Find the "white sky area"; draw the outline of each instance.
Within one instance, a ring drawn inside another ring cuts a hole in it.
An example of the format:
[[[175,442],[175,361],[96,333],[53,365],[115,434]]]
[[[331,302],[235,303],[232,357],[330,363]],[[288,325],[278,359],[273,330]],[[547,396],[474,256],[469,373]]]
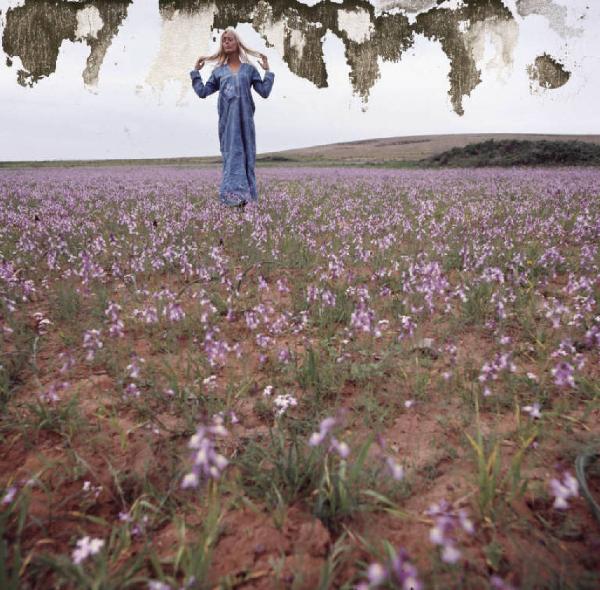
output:
[[[568,8],[567,26],[584,29],[582,34],[565,38],[550,26],[549,19],[535,14],[522,19],[515,11],[517,43],[512,66],[499,68],[496,47],[488,34],[480,52],[481,83],[463,100],[464,116],[457,115],[452,109],[448,92],[449,61],[438,42],[416,35],[415,42],[398,63],[379,61],[380,77],[373,86],[366,106],[353,94],[342,41],[327,30],[323,46],[329,87],[322,89],[290,72],[276,43],[270,48],[249,23],[235,27],[248,45],[266,53],[275,78],[273,91],[267,100],[254,93],[257,153],[370,138],[453,133],[531,133],[600,134],[600,2],[593,0],[555,0]],[[136,158],[219,155],[217,93],[200,100],[192,90],[189,75],[195,56],[216,48],[209,31],[212,20],[201,16],[176,36],[161,19],[157,0],[135,0],[104,58],[97,87],[85,87],[82,76],[90,49],[84,42],[62,42],[55,73],[29,88],[15,82],[20,59],[7,68],[5,54],[0,55],[0,160]],[[565,86],[552,90],[531,88],[526,66],[545,51],[562,62],[572,76]],[[366,34],[363,14],[343,16],[352,38]],[[20,4],[16,1],[0,0],[0,35],[7,8]],[[213,66],[208,63],[201,72],[205,82]],[[82,23],[79,34],[95,34],[93,27],[87,33]],[[515,0],[506,0],[507,7],[514,9]],[[373,2],[382,6],[394,2]]]

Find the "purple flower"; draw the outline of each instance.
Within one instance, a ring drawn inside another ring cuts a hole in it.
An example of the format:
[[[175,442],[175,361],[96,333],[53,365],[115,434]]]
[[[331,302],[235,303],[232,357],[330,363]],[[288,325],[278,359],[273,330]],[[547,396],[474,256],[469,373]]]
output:
[[[452,510],[449,504],[445,499],[437,503],[431,504],[426,514],[434,517],[434,525],[430,531],[430,541],[434,544],[442,546],[441,556],[443,561],[447,563],[455,563],[461,558],[461,552],[457,549],[455,534],[459,526],[466,532],[471,535],[474,531],[474,526],[472,522],[468,517],[464,509],[457,511]]]
[[[278,355],[278,360],[283,363],[285,364],[289,363],[291,359],[291,355],[289,349],[283,348],[279,350]]]
[[[87,492],[85,493],[90,492],[90,494],[94,496],[95,499],[97,499],[103,489],[101,485],[97,486],[93,486],[91,482],[87,480],[83,482],[82,491]]]
[[[137,308],[133,310],[133,316],[140,319],[145,323],[148,324],[158,323],[159,319],[157,308],[154,306],[146,306],[141,310],[137,309]]]
[[[333,430],[339,423],[338,419],[332,417],[328,417],[320,422],[319,431],[312,434],[308,442],[309,446],[315,447],[321,445],[325,446],[324,442],[328,442],[327,453],[333,450],[342,458],[345,459],[349,456],[350,450],[347,443],[338,441],[332,434]]]
[[[579,496],[579,488],[577,479],[569,472],[567,470],[563,475],[562,480],[554,478],[550,480],[550,484],[551,493],[555,496],[555,500],[553,506],[558,509],[568,509],[567,499]]]
[[[398,338],[401,339],[407,336],[412,336],[416,328],[416,324],[410,316],[403,315],[399,316],[401,326],[401,331]]]
[[[59,391],[65,389],[69,386],[69,382],[65,381],[64,382],[58,383],[55,382],[51,384],[47,392],[42,393],[39,397],[43,401],[49,403],[54,403],[60,401],[60,397],[58,394]]]
[[[211,390],[215,388],[217,383],[217,376],[215,375],[211,375],[203,379],[202,383],[206,386],[206,388]]]
[[[210,365],[213,367],[224,364],[228,353],[234,351],[239,352],[239,348],[235,345],[231,346],[227,344],[224,340],[218,340],[216,337],[219,331],[217,327],[207,329],[204,340],[204,349]]]
[[[378,563],[371,563],[367,571],[367,576],[369,583],[371,587],[380,585],[387,579],[388,573],[382,564]]]
[[[403,590],[422,590],[422,585],[418,577],[418,573],[416,568],[409,560],[409,556],[402,547],[385,565],[378,562],[371,563],[366,571],[367,581],[361,583],[355,588],[358,590],[370,590],[378,587],[388,582],[392,584],[394,588],[400,588]]]
[[[227,436],[228,432],[223,425],[223,418],[217,415],[213,417],[212,425],[208,426],[200,425],[197,430],[188,443],[188,447],[194,450],[193,457],[193,464],[191,472],[185,475],[181,484],[181,488],[198,487],[202,480],[215,479],[219,479],[222,473],[228,464],[227,459],[217,452],[215,442],[217,436]]]
[[[497,380],[501,371],[516,372],[516,366],[511,359],[511,352],[504,352],[502,353],[497,353],[492,362],[485,362],[482,367],[479,374],[478,379],[481,383],[486,383],[493,380]],[[484,395],[490,395],[491,393],[489,386],[484,386]]]
[[[105,314],[111,322],[116,322],[119,318],[119,313],[122,309],[120,305],[115,302],[111,301],[108,305],[105,311]]]
[[[258,286],[259,290],[267,290],[269,289],[268,284],[262,275],[261,274],[258,278]]]
[[[391,457],[387,457],[385,460],[385,464],[391,475],[394,480],[399,481],[404,478],[404,470],[403,466],[398,463]]]
[[[1,501],[0,502],[1,505],[4,505],[12,503],[16,495],[17,491],[17,487],[15,486],[10,486],[6,491]]]
[[[358,331],[369,332],[371,331],[371,327],[375,317],[375,312],[367,306],[366,302],[360,301],[356,308],[351,315],[350,325]]]
[[[86,351],[86,360],[90,361],[94,359],[95,353],[103,347],[103,343],[100,339],[101,332],[98,330],[92,329],[85,331],[83,339],[83,347]]]
[[[569,386],[575,388],[574,373],[573,366],[569,363],[565,361],[561,361],[559,364],[554,367],[551,371],[554,377],[554,381],[557,386],[562,387]]]
[[[283,415],[288,409],[288,408],[297,406],[297,402],[296,398],[289,394],[278,395],[278,396],[274,398],[273,403],[276,407],[275,414],[279,417]]]
[[[276,281],[277,289],[280,293],[288,293],[291,291],[290,290],[287,284],[287,280],[285,278],[281,278]]]
[[[185,318],[185,313],[180,303],[170,302],[166,305],[165,313],[170,322],[176,322],[180,321]]]
[[[125,390],[125,394],[130,397],[139,397],[141,392],[140,391],[138,387],[135,383],[131,382],[126,386]]]
[[[443,545],[441,557],[444,562],[452,564],[457,562],[461,558],[461,553],[452,543],[448,543]]]
[[[127,364],[126,370],[129,371],[129,375],[131,379],[139,379],[140,371],[140,367],[138,364],[138,362],[144,363],[146,361],[142,358],[134,355],[131,362],[128,366]]]
[[[260,322],[258,315],[253,311],[251,310],[244,313],[245,319],[247,325],[250,330],[255,330],[259,326]]]
[[[115,338],[120,337],[124,337],[124,322],[119,319],[118,320],[110,324],[108,330],[109,336]]]
[[[317,446],[321,445],[333,429],[337,422],[335,418],[331,417],[328,417],[320,422],[319,432],[312,433],[308,443],[311,446]]]
[[[100,552],[105,543],[104,540],[96,538],[93,539],[88,536],[85,536],[77,541],[76,547],[72,554],[72,559],[75,564],[79,564],[90,556],[94,555]]]
[[[309,285],[307,288],[307,295],[306,299],[307,303],[316,302],[321,293],[321,289],[318,287],[313,285]]]
[[[600,325],[597,324],[592,326],[589,330],[586,331],[585,337],[585,341],[586,345],[590,347],[594,346],[600,349]]]
[[[404,477],[404,468],[401,464],[397,463],[395,459],[386,453],[386,444],[384,439],[381,435],[377,435],[376,441],[379,447],[380,451],[380,457],[384,464],[386,470],[388,471],[392,478],[398,481],[402,480]]]
[[[255,339],[258,346],[262,348],[266,348],[270,346],[272,344],[273,340],[272,338],[266,335],[262,334],[257,334]]]
[[[524,412],[529,413],[531,417],[535,419],[541,417],[540,406],[541,405],[537,402],[536,402],[531,405],[524,406],[522,409]]]
[[[322,291],[321,298],[321,299],[324,305],[327,306],[331,307],[335,307],[336,303],[336,298],[335,294],[330,291],[326,289]]]
[[[66,352],[62,352],[57,356],[63,364],[59,370],[61,373],[65,373],[75,365],[75,357],[70,353]]]

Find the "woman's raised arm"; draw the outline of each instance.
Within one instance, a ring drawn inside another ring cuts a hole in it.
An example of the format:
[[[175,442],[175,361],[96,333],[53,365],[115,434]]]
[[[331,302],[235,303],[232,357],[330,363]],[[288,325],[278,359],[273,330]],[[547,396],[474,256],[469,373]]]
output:
[[[270,70],[265,72],[264,82],[261,78],[257,68],[253,66],[252,76],[251,83],[254,88],[263,98],[267,98],[271,92],[274,80],[274,73]]]
[[[194,69],[190,73],[193,89],[200,98],[205,98],[218,90],[219,90],[219,78],[212,72],[206,84],[203,83],[199,70]]]

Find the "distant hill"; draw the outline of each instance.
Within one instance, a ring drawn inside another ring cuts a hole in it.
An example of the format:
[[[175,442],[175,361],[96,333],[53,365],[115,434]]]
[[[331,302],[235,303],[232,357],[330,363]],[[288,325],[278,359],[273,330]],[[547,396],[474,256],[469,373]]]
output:
[[[523,134],[481,134],[455,134],[411,136],[369,139],[286,150],[277,152],[264,153],[257,156],[257,162],[284,162],[288,164],[329,164],[401,167],[431,165],[429,159],[448,152],[456,148],[463,148],[472,144],[478,144],[492,140],[498,142],[507,140],[520,141],[578,142],[600,147],[600,135]]]
[[[555,165],[600,165],[600,145],[576,140],[567,141],[529,140],[521,140],[507,139],[498,141],[491,139],[486,141],[472,144],[462,147],[455,147],[449,150],[422,160],[421,164],[433,166],[472,167],[488,166]]]
[[[600,135],[500,134],[482,133],[478,134],[455,134],[410,136],[367,139],[292,149],[275,152],[265,152],[257,154],[257,166],[340,166],[395,167],[417,167],[447,165],[458,165],[459,153],[452,150],[494,141],[494,145],[488,148],[490,154],[502,141],[559,142],[577,142],[576,151],[582,156],[588,153],[581,144],[589,145],[590,153],[600,144]],[[10,168],[27,166],[142,165],[203,166],[212,167],[219,166],[222,162],[220,154],[213,156],[140,159],[82,160],[59,160],[20,162],[0,162],[0,168]],[[464,156],[465,165],[483,165],[471,163],[476,161],[478,157]],[[551,151],[567,157],[559,148],[555,147]],[[530,156],[543,148],[534,148],[530,146]],[[452,152],[452,159],[444,155]],[[569,144],[567,150],[575,149]],[[441,162],[444,158],[448,158],[443,165]],[[439,161],[434,157],[441,157]]]

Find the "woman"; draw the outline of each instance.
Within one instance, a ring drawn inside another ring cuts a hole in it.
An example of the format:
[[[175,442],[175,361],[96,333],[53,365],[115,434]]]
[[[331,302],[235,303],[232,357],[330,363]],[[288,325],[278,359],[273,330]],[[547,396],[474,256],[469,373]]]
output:
[[[255,136],[254,115],[255,107],[251,92],[251,85],[264,99],[270,95],[274,80],[274,73],[269,70],[268,60],[265,55],[247,47],[232,28],[228,27],[221,35],[219,51],[209,56],[201,56],[190,73],[194,90],[200,98],[205,98],[216,91],[220,90],[218,102],[220,150],[223,158],[223,174],[219,197],[221,202],[229,206],[244,207],[247,202],[258,200],[255,173],[256,141]],[[205,85],[199,71],[203,66],[206,60],[216,61],[217,65]],[[261,66],[265,71],[264,82],[255,66],[248,61],[248,54],[261,58]]]

